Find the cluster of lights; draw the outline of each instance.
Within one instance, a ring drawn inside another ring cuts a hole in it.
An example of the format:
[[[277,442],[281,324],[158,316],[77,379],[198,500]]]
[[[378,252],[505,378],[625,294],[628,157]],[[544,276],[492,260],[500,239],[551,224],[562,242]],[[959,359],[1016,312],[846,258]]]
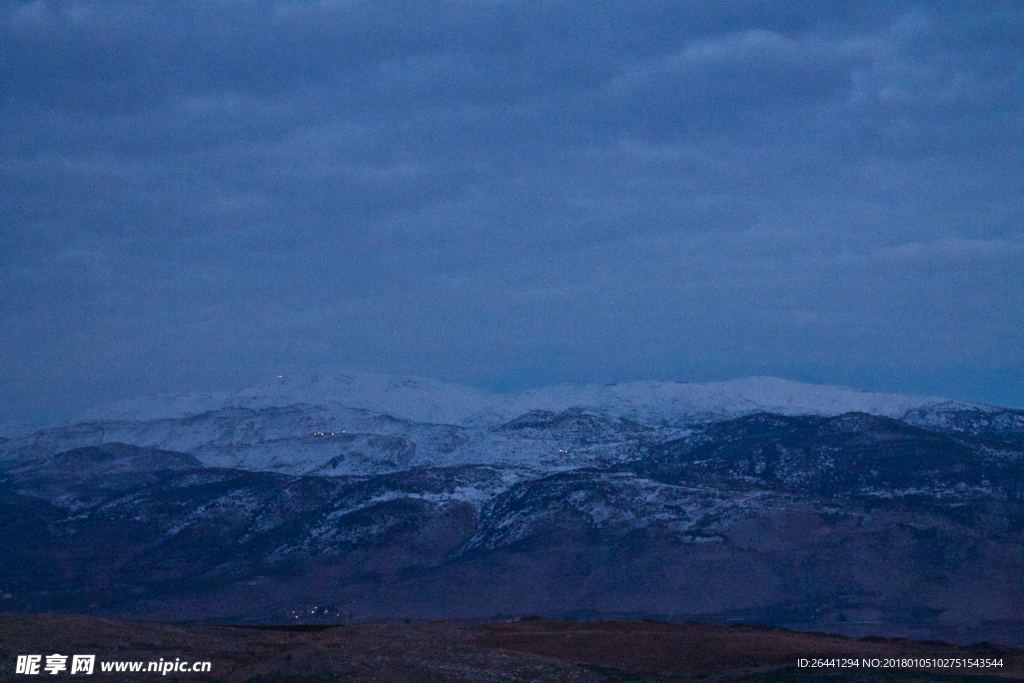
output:
[[[294,609],[289,612],[290,618],[294,621],[299,621],[304,618],[329,617],[339,618],[341,614],[340,610],[333,606],[326,606],[314,605],[308,608]]]

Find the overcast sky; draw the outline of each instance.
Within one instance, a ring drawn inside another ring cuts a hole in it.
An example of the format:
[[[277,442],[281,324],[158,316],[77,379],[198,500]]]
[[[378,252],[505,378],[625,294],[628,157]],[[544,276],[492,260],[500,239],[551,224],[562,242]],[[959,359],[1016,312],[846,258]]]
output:
[[[93,404],[141,393],[232,387],[283,373],[334,367],[415,374],[497,388],[639,379],[709,380],[756,374],[1024,405],[1024,4],[1011,3],[796,3],[373,2],[2,3],[0,12],[0,419],[36,420],[70,415]]]

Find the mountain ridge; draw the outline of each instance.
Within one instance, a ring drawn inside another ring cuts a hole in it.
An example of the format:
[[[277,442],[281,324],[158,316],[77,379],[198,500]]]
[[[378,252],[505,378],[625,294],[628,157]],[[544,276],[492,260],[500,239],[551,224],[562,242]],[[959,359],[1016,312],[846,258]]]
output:
[[[370,373],[334,372],[285,375],[234,390],[137,397],[89,409],[72,423],[116,418],[151,419],[180,416],[233,405],[255,407],[303,402],[369,410],[415,421],[464,425],[510,420],[531,410],[563,410],[577,407],[597,409],[623,416],[658,413],[658,407],[691,416],[709,418],[762,411],[784,414],[834,414],[856,411],[900,417],[909,410],[942,403],[985,410],[995,406],[934,396],[862,390],[845,386],[808,383],[770,376],[753,376],[713,382],[637,381],[603,384],[563,384],[505,393],[488,391],[470,386],[421,377]]]

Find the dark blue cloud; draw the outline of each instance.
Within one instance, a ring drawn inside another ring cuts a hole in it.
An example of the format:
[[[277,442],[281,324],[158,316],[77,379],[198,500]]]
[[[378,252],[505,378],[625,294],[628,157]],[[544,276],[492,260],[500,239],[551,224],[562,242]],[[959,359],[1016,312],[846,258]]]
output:
[[[501,386],[646,377],[709,379],[753,372],[1023,404],[1024,272],[1022,145],[1024,12],[1017,3],[893,5],[889,3],[370,3],[9,3],[0,7],[0,314],[3,414],[10,417],[53,416],[125,394],[246,382],[284,369],[330,365],[422,374]]]

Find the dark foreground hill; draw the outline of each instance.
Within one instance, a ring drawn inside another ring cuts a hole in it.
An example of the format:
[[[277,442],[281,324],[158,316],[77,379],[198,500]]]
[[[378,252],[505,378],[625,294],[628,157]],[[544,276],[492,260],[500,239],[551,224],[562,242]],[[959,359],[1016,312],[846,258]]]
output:
[[[985,645],[965,646],[892,639],[855,639],[766,628],[644,622],[587,622],[529,619],[515,621],[374,623],[347,625],[241,627],[116,621],[78,616],[50,615],[0,615],[0,680],[28,679],[14,674],[18,653],[97,654],[96,679],[115,680],[119,676],[99,671],[103,661],[210,661],[210,674],[169,674],[161,680],[234,681],[635,681],[702,680],[727,681],[843,680],[872,681],[1020,680],[1024,675],[1024,649]],[[903,659],[955,662],[959,659],[1001,662],[1001,666],[953,666],[925,668],[906,665]],[[846,667],[800,668],[800,659],[844,662]],[[138,675],[139,680],[159,675]]]

